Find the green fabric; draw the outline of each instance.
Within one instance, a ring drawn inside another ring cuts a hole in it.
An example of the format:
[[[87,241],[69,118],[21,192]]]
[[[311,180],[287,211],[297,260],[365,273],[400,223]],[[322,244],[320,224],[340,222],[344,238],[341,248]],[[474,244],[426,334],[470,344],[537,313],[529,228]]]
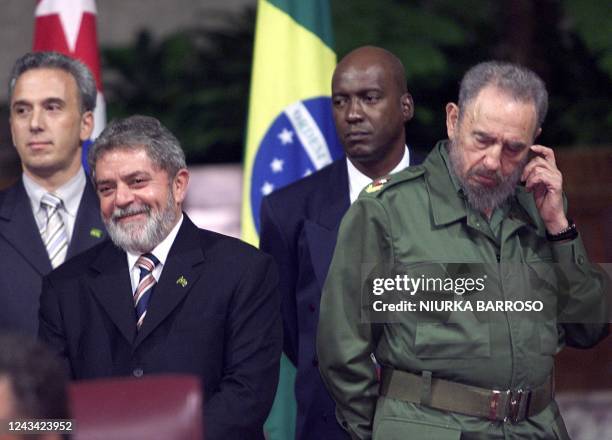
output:
[[[277,7],[286,13],[291,17],[299,24],[319,37],[328,47],[333,48],[333,34],[332,30],[330,9],[328,0],[266,0],[271,4]]]
[[[283,352],[281,357],[279,379],[278,387],[276,396],[268,418],[265,423],[264,430],[266,434],[266,438],[270,440],[278,440],[293,439],[295,436],[295,432],[297,409],[297,404],[294,391],[296,368]]]
[[[559,416],[555,403],[527,422],[509,425],[456,414],[451,415],[415,404],[378,397],[378,378],[369,356],[373,352],[379,364],[419,374],[430,370],[435,377],[490,389],[533,388],[543,383],[552,372],[554,357],[563,342],[578,346],[588,346],[601,338],[604,324],[563,324],[559,334],[555,317],[558,298],[563,298],[565,319],[579,323],[587,311],[596,322],[607,322],[606,309],[602,308],[603,278],[587,260],[580,238],[557,247],[546,240],[544,227],[531,195],[519,187],[500,226],[500,241],[491,240],[489,225],[471,211],[454,186],[442,155],[443,143],[439,143],[422,166],[411,167],[395,175],[379,191],[368,187],[350,208],[341,224],[336,248],[322,296],[317,349],[322,377],[337,403],[338,419],[347,425],[355,439],[385,438],[380,432],[396,431],[401,421],[409,425],[406,438],[427,438],[428,433],[443,428],[461,432],[461,439],[494,438],[554,438],[553,429]],[[389,314],[387,322],[372,325],[367,319],[372,300],[371,285],[364,286],[362,280],[389,274],[397,265],[413,279],[424,275],[432,279],[468,268],[476,275],[486,275],[486,288],[471,299],[523,301],[542,298],[550,315],[486,311],[452,311],[434,314],[403,313]],[[562,275],[553,269],[552,262],[563,265]],[[575,255],[580,255],[582,264],[578,264]]]

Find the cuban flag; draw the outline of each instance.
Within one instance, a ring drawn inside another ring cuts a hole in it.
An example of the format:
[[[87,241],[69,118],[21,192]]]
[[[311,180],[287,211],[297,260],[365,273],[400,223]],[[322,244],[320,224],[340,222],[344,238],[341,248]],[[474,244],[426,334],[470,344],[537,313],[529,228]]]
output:
[[[95,77],[97,88],[97,100],[94,115],[94,130],[91,138],[95,139],[105,126],[106,120],[105,102],[103,97],[97,36],[96,19],[97,10],[95,0],[39,0],[36,7],[33,48],[34,51],[55,51],[79,60],[87,66]],[[88,147],[91,141],[87,141],[83,147],[83,167],[88,171],[86,159]]]

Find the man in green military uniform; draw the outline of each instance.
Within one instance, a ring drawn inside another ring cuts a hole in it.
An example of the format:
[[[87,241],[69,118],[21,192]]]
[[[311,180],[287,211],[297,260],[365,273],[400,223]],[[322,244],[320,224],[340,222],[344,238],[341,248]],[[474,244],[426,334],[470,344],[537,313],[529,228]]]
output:
[[[371,184],[345,214],[322,297],[317,342],[320,369],[325,383],[337,403],[337,418],[354,439],[545,439],[568,438],[554,398],[552,375],[554,356],[564,345],[587,348],[607,336],[608,319],[604,295],[606,279],[589,261],[575,225],[566,217],[561,177],[551,148],[534,144],[547,110],[547,94],[543,83],[533,72],[510,63],[486,62],[473,67],[462,80],[458,103],[446,105],[448,140],[437,144],[423,164]],[[393,281],[396,275],[421,283],[447,276],[454,288],[439,301],[445,287],[420,288],[420,295],[393,296],[382,289],[410,289]],[[472,295],[462,295],[456,273],[472,276]],[[428,298],[447,305],[428,314]],[[527,312],[526,303],[541,305]],[[371,313],[389,305],[382,314]],[[370,360],[373,353],[380,369]]]

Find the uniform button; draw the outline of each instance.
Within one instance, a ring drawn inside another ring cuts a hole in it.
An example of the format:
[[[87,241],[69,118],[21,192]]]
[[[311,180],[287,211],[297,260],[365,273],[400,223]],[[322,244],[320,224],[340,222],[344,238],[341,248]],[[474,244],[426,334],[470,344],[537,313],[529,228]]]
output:
[[[144,373],[144,372],[142,368],[135,368],[133,371],[133,376],[136,377],[142,377]]]
[[[308,309],[312,312],[315,312],[316,308],[314,304],[312,303],[310,303],[308,307],[310,308]]]
[[[577,259],[578,264],[580,265],[584,264],[585,259],[583,255],[579,255]]]

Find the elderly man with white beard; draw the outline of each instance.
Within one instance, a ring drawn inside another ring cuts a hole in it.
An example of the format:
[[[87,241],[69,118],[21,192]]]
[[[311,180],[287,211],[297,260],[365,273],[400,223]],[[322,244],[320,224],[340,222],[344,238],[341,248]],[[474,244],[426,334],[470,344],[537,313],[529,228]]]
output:
[[[354,439],[538,439],[567,438],[567,432],[554,399],[553,368],[555,354],[566,345],[588,349],[608,334],[605,275],[589,262],[576,225],[566,216],[560,171],[556,166],[554,149],[535,143],[546,114],[548,98],[544,83],[534,72],[513,64],[487,61],[468,70],[461,83],[458,102],[446,105],[448,141],[439,142],[422,164],[376,181],[366,188],[344,217],[321,301],[317,343],[320,373],[337,404],[337,417]],[[422,282],[418,292],[393,285],[397,275]],[[373,353],[380,367],[378,372],[370,357]],[[537,300],[541,306],[527,310]]]
[[[115,376],[141,377],[148,374],[181,373],[197,375],[202,379],[205,399],[204,415],[207,439],[250,438],[263,440],[263,424],[271,406],[277,382],[282,337],[277,270],[271,258],[238,240],[197,228],[181,210],[189,179],[184,154],[177,139],[153,117],[134,116],[109,123],[88,154],[93,181],[100,199],[101,215],[111,239],[69,261],[45,278],[41,300],[39,336],[64,358],[73,380]]]

